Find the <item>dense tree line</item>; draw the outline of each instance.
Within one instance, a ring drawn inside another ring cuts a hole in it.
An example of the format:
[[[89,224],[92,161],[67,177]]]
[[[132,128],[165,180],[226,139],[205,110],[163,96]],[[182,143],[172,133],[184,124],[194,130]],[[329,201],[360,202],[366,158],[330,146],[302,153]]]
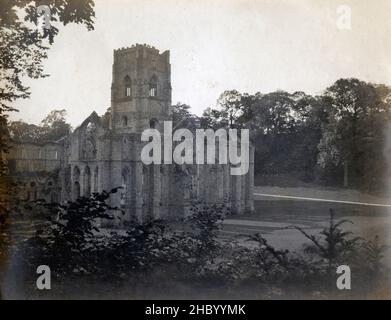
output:
[[[277,91],[265,94],[259,93],[251,95],[233,90],[223,92],[219,98],[216,107],[206,109],[200,119],[202,127],[218,128],[222,127],[241,128],[250,128],[252,141],[256,148],[255,163],[255,172],[259,175],[270,175],[283,177],[292,176],[305,182],[313,182],[339,186],[354,187],[371,191],[379,191],[385,189],[387,166],[386,142],[391,116],[391,88],[384,85],[371,84],[357,79],[339,79],[319,96],[312,96],[303,92],[290,93],[283,91]],[[194,118],[187,106],[176,104],[174,108],[174,117],[179,117]]]
[[[8,127],[11,140],[16,143],[41,143],[57,141],[67,136],[71,132],[71,128],[70,124],[66,122],[66,110],[65,109],[61,110],[53,110],[41,121],[40,125],[29,124],[20,120],[11,122]]]

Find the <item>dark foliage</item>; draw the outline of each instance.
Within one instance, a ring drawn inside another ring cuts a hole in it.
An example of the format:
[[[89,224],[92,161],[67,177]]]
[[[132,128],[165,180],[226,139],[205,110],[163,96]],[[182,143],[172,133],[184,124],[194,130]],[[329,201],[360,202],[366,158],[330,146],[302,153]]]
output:
[[[304,182],[312,182],[335,186],[353,187],[372,192],[385,191],[387,184],[385,177],[389,160],[383,151],[387,146],[387,137],[391,120],[390,87],[383,85],[367,83],[356,79],[340,79],[318,96],[313,96],[300,92],[289,93],[284,91],[277,91],[265,94],[259,93],[251,95],[234,90],[226,91],[220,96],[216,108],[206,108],[200,123],[205,127],[218,128],[225,127],[250,129],[252,141],[255,147],[255,173],[261,176],[284,176],[289,175]]]
[[[337,221],[335,219],[333,210],[330,210],[330,219],[328,227],[323,229],[319,234],[324,237],[322,239],[316,236],[308,234],[305,230],[296,226],[289,227],[300,231],[304,236],[312,242],[312,245],[310,245],[305,248],[305,252],[319,256],[326,265],[328,273],[332,273],[338,265],[352,261],[361,240],[360,236],[351,238],[352,232],[344,231],[341,228],[342,225],[348,223],[353,223],[350,221],[345,219]]]
[[[166,221],[152,219],[142,222],[135,220],[126,229],[110,230],[98,227],[98,222],[115,219],[117,208],[109,206],[105,203],[117,189],[93,195],[89,198],[83,197],[66,205],[48,204],[40,200],[32,204],[45,209],[50,216],[49,224],[33,238],[24,243],[20,249],[23,253],[25,270],[34,270],[37,264],[49,264],[57,279],[65,283],[71,279],[78,279],[82,275],[101,281],[128,281],[142,288],[158,286],[160,289],[170,285],[171,281],[178,283],[187,283],[214,288],[218,287],[233,290],[251,287],[255,290],[261,290],[264,297],[283,295],[286,290],[302,290],[306,292],[335,292],[336,266],[347,263],[354,270],[356,287],[372,283],[371,288],[376,289],[375,284],[381,284],[381,280],[388,271],[381,261],[387,247],[379,245],[376,237],[374,241],[366,241],[340,229],[348,220],[335,221],[333,213],[331,212],[329,225],[322,230],[320,236],[311,235],[301,228],[293,226],[313,243],[301,252],[293,252],[273,247],[261,234],[255,234],[247,238],[245,242],[232,240],[223,242],[218,237],[218,231],[228,211],[225,205],[208,205],[201,202],[193,203],[191,216],[180,222],[181,228]]]
[[[100,233],[98,226],[101,219],[115,219],[114,212],[121,210],[116,207],[112,207],[106,203],[112,193],[116,193],[118,189],[114,189],[108,192],[95,193],[88,197],[80,197],[74,202],[69,202],[63,205],[56,203],[47,203],[43,200],[36,200],[26,205],[26,208],[32,210],[35,206],[46,210],[49,219],[47,228],[37,231],[37,235],[26,243],[23,249],[27,262],[35,265],[39,260],[40,264],[46,263],[51,266],[59,276],[75,273],[90,273],[96,271],[98,254],[105,245],[104,238]]]

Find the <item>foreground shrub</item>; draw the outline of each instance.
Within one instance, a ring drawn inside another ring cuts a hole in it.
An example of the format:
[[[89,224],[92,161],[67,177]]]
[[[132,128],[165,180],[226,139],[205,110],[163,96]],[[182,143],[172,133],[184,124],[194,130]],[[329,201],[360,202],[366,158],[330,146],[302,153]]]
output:
[[[334,272],[337,265],[351,261],[358,247],[361,238],[359,237],[350,238],[353,232],[344,231],[340,228],[343,224],[352,223],[350,220],[343,220],[335,221],[335,216],[332,209],[330,209],[330,216],[329,225],[320,232],[321,237],[309,234],[302,228],[295,226],[290,227],[298,230],[308,239],[313,243],[305,248],[305,252],[319,256],[326,264],[328,274]]]
[[[118,189],[114,189],[108,192],[95,193],[88,197],[81,197],[73,202],[68,202],[62,205],[57,203],[47,203],[43,200],[34,201],[29,204],[30,209],[40,208],[47,211],[48,221],[47,227],[37,232],[36,236],[28,240],[21,248],[23,256],[27,265],[35,265],[48,264],[59,277],[68,275],[74,273],[92,273],[97,270],[98,262],[98,254],[106,244],[105,238],[100,232],[98,227],[100,219],[111,220],[115,218],[114,211],[121,211],[119,208],[108,205],[107,202],[111,194],[116,193]]]

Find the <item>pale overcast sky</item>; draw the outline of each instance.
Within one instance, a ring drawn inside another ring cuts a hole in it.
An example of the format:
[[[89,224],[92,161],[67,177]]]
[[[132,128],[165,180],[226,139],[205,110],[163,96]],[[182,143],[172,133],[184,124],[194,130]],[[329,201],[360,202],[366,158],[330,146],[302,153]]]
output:
[[[242,92],[254,93],[260,91],[265,93],[278,89],[290,91],[300,90],[314,94],[319,93],[340,77],[356,77],[366,81],[391,84],[391,0],[358,0],[348,1],[320,0],[116,0],[95,0],[96,8],[95,30],[90,32],[80,25],[70,25],[61,29],[44,65],[49,78],[28,81],[32,92],[31,98],[17,103],[20,112],[12,114],[11,119],[21,119],[28,122],[39,123],[50,110],[64,108],[68,111],[68,120],[75,127],[94,110],[102,115],[110,104],[110,95],[113,49],[139,43],[151,44],[161,51],[171,50],[173,104],[179,101],[190,105],[195,113],[200,114],[207,106],[214,106],[219,95],[226,89],[236,89]],[[337,9],[338,5],[350,5],[352,15],[351,30],[341,30],[337,28]]]

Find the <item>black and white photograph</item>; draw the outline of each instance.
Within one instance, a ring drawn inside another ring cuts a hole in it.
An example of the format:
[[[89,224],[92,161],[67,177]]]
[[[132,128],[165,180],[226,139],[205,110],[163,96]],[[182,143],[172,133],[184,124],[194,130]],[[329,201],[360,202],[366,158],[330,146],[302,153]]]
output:
[[[147,320],[159,316],[181,319],[188,315],[245,316],[248,308],[243,300],[391,300],[391,1],[385,0],[65,0],[0,0],[0,300],[154,300],[141,310]],[[186,308],[174,305],[178,301],[189,301]],[[170,305],[157,303],[169,299]]]

